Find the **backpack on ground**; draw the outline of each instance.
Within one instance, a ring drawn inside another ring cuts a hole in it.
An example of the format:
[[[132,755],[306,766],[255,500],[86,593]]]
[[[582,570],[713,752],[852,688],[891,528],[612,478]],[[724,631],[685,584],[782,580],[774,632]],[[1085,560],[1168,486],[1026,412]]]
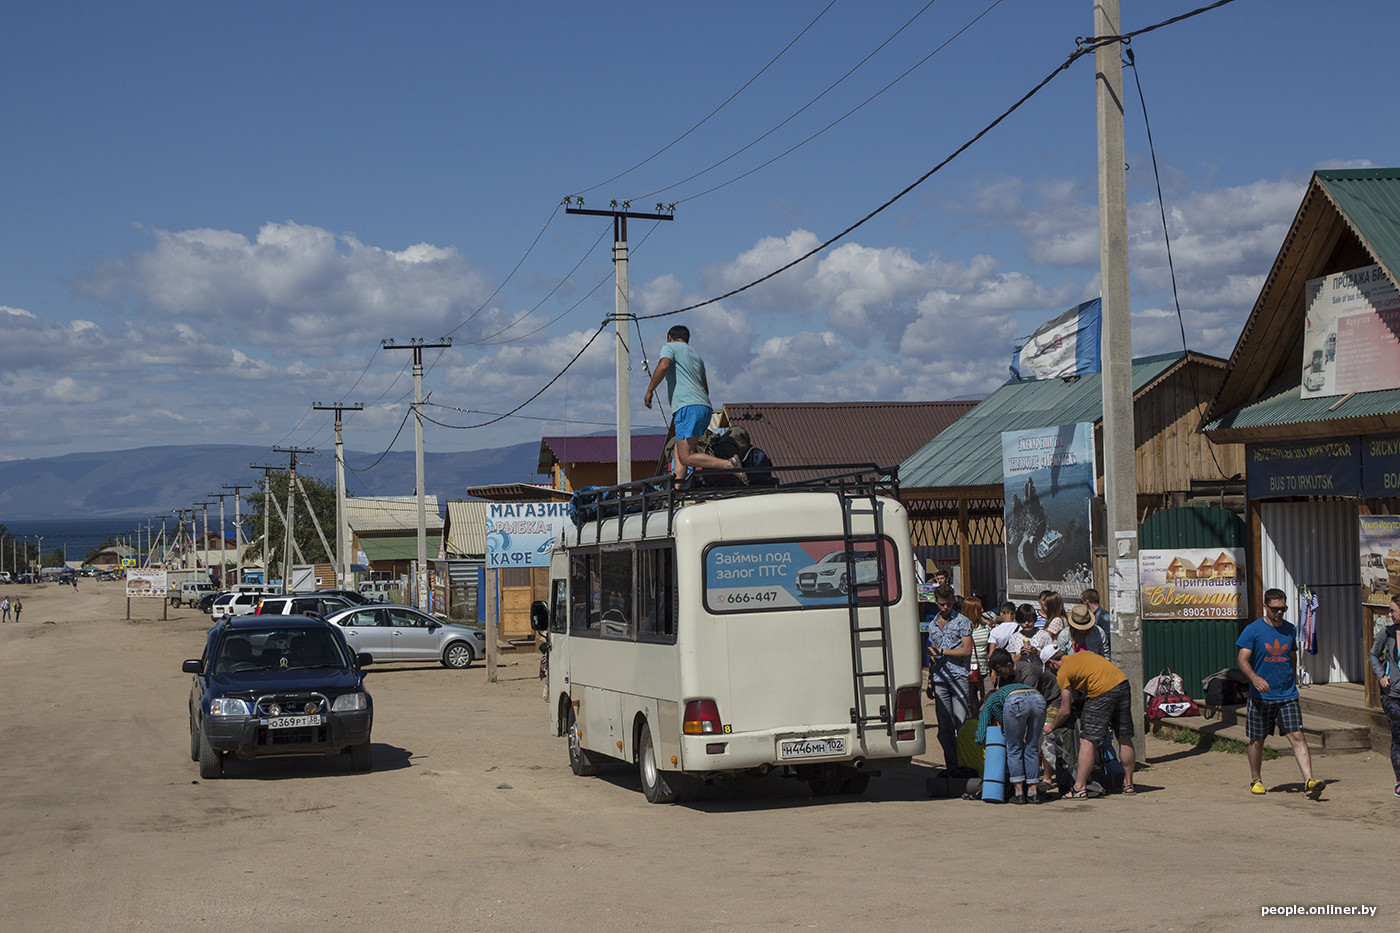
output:
[[[1202,682],[1202,688],[1205,701],[1204,717],[1209,718],[1218,713],[1223,707],[1241,705],[1248,701],[1250,684],[1244,674],[1236,668],[1227,668],[1209,675]]]

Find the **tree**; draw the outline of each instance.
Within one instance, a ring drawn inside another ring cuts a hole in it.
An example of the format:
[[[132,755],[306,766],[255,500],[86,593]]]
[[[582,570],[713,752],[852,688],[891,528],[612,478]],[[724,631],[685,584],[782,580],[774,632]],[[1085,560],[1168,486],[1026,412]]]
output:
[[[295,498],[293,530],[296,546],[304,560],[295,563],[331,563],[334,555],[327,554],[311,518],[313,510],[322,531],[333,549],[335,538],[336,495],[334,488],[312,477],[298,474],[300,488]],[[249,546],[248,553],[262,555],[261,541],[264,512],[268,514],[269,544],[269,572],[282,564],[285,541],[285,528],[281,514],[287,506],[288,471],[270,472],[271,495],[276,504],[268,507],[262,487],[244,498],[252,514],[245,513],[245,528]],[[307,496],[311,502],[308,510]]]
[[[3,551],[3,559],[0,564],[6,571],[16,574],[29,572],[33,570],[37,555],[37,547],[28,541],[20,539],[9,533],[5,525],[0,524],[0,547]]]

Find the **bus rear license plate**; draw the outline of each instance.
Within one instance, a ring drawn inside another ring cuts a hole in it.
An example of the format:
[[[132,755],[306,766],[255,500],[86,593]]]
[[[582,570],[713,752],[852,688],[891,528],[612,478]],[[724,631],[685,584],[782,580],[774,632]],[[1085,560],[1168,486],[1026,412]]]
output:
[[[830,737],[826,738],[784,741],[780,742],[780,758],[790,758],[821,757],[845,754],[845,737]]]

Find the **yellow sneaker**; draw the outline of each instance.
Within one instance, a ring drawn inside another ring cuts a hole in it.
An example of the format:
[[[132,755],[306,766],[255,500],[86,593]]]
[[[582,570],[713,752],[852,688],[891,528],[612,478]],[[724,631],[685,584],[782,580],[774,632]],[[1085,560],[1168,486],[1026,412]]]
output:
[[[1313,778],[1306,781],[1305,786],[1305,793],[1315,798],[1319,797],[1326,785],[1325,780]]]
[[[1257,795],[1263,795],[1267,793],[1267,789],[1261,780],[1256,779],[1252,781],[1250,788],[1250,793]]]

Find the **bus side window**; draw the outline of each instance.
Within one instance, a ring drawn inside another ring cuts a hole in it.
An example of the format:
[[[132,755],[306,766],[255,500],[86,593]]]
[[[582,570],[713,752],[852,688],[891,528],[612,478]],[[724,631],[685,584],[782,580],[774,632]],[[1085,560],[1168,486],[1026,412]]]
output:
[[[566,580],[553,580],[553,590],[552,607],[549,625],[549,630],[554,633],[563,633],[566,629],[565,622],[568,610]]]
[[[633,550],[628,548],[604,551],[600,556],[600,609],[601,633],[604,637],[626,639],[633,638]]]
[[[639,617],[641,621],[640,639],[651,641],[673,641],[676,633],[675,622],[676,603],[675,596],[675,560],[673,547],[643,549],[639,554]]]
[[[590,615],[589,596],[591,591],[589,565],[589,555],[582,553],[575,553],[570,556],[570,631],[574,633],[586,632],[589,627]]]

